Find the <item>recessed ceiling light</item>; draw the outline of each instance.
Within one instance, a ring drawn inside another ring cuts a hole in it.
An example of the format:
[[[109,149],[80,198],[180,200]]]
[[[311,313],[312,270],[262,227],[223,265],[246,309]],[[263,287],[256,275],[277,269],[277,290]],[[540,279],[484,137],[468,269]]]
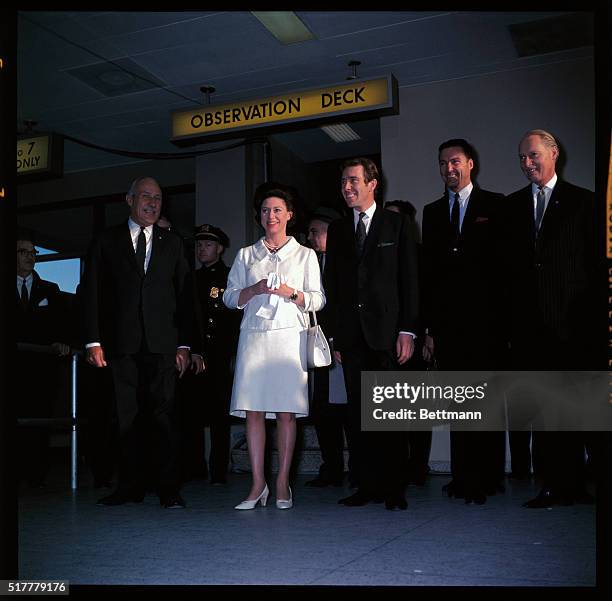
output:
[[[291,11],[250,11],[281,43],[288,44],[310,40],[316,36],[309,30],[295,13]]]
[[[351,127],[343,123],[335,124],[320,127],[335,143],[341,143],[359,140],[362,139]]]

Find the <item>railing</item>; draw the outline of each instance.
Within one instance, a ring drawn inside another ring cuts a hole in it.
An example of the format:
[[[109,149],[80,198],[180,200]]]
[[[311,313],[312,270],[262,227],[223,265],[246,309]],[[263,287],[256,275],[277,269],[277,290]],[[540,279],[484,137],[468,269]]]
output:
[[[77,368],[78,358],[82,353],[81,351],[71,350],[71,416],[69,422],[71,430],[71,489],[76,491],[78,483],[78,457],[77,434]],[[57,350],[51,346],[26,343],[17,343],[17,349],[21,352],[26,352],[58,355]],[[17,420],[18,424],[23,425],[27,425],[34,422],[42,427],[53,425],[64,425],[68,421],[64,418],[23,418]]]

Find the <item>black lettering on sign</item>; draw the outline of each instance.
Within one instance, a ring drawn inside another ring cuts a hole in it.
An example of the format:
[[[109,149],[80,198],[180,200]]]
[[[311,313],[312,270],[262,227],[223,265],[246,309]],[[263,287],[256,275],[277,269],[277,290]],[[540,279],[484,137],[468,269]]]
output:
[[[17,159],[17,169],[26,168],[32,168],[37,167],[40,161],[41,156],[36,156],[22,159]]]
[[[204,121],[201,115],[197,114],[198,115],[194,115],[191,119],[191,126],[192,128],[197,129],[201,127]]]
[[[332,93],[321,93],[321,108],[326,108],[332,106],[341,106],[344,104],[352,104],[360,102],[367,102],[363,95],[366,89],[365,86],[357,89],[349,89],[342,91],[339,90]]]

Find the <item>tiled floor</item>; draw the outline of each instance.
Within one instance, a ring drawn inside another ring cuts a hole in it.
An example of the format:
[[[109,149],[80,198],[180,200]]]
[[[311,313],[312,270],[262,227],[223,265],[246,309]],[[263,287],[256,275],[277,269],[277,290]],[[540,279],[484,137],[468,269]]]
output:
[[[342,488],[315,489],[302,486],[310,476],[300,476],[294,490],[295,507],[288,511],[276,510],[273,498],[266,508],[239,512],[232,507],[246,496],[251,478],[245,474],[231,474],[228,486],[215,488],[202,481],[189,482],[182,491],[188,505],[186,509],[162,510],[156,496],[147,496],[144,503],[110,507],[95,506],[96,499],[106,493],[85,485],[74,494],[63,484],[38,490],[22,488],[19,500],[19,551],[20,579],[67,579],[73,584],[165,584],[182,585],[199,584],[469,586],[595,586],[595,506],[580,505],[541,510],[523,509],[520,503],[537,493],[532,483],[510,482],[505,494],[491,497],[485,506],[466,505],[460,500],[451,500],[441,493],[441,486],[449,480],[447,476],[431,476],[424,487],[408,487],[409,510],[401,512],[386,511],[382,505],[348,508],[337,504],[337,499],[351,492]]]

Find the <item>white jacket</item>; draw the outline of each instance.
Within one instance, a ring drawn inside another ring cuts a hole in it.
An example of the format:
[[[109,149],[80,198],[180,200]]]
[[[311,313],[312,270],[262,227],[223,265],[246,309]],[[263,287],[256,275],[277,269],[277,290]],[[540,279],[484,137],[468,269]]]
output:
[[[295,327],[308,328],[308,312],[321,310],[325,304],[325,298],[321,282],[321,276],[316,254],[313,250],[301,245],[292,237],[276,254],[269,253],[262,238],[253,245],[240,249],[229,272],[227,287],[222,298],[227,307],[245,309],[240,329],[268,330]],[[293,302],[276,295],[263,294],[254,296],[246,305],[238,306],[238,299],[241,291],[263,279],[267,279],[271,272],[277,273],[282,283],[303,292],[305,303],[304,310]],[[262,317],[266,313],[274,315],[270,318]]]

